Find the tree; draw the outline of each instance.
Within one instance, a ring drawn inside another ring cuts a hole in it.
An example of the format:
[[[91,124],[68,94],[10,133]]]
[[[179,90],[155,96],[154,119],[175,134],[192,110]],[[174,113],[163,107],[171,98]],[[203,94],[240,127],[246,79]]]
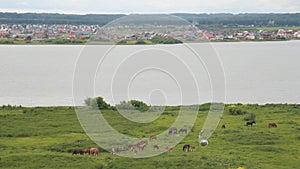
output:
[[[145,103],[141,101],[135,100],[130,100],[131,105],[133,106],[138,110],[143,112],[148,110],[149,108],[149,106]]]
[[[113,110],[114,108],[114,107],[107,103],[106,103],[102,97],[97,97],[95,98],[88,98],[84,100],[86,101],[84,101],[86,105],[92,107],[93,109],[97,109],[97,108],[101,110]]]

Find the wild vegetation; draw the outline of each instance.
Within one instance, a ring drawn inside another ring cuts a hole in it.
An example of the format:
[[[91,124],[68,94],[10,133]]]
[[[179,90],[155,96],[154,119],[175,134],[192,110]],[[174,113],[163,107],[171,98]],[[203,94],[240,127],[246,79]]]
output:
[[[0,107],[0,168],[95,168],[162,168],[225,168],[266,169],[270,168],[283,169],[295,169],[299,168],[300,160],[300,105],[290,104],[280,104],[254,105],[238,104],[226,105],[222,118],[218,127],[215,132],[209,139],[209,145],[204,147],[198,145],[198,131],[201,130],[211,104],[204,104],[199,107],[199,112],[195,124],[192,128],[194,132],[189,132],[184,140],[171,151],[151,158],[137,159],[126,158],[117,156],[103,150],[90,140],[81,127],[73,107],[40,107],[30,108],[9,105]],[[177,117],[180,107],[178,106],[167,106],[160,117],[151,123],[142,124],[133,122],[128,120],[114,110],[102,110],[102,113],[105,118],[115,129],[124,134],[140,137],[147,137],[161,133],[169,128]],[[98,147],[100,151],[99,156],[79,155],[72,155],[72,149]],[[190,144],[196,147],[196,151],[190,152],[183,152],[181,147],[185,144]],[[256,124],[252,126],[246,126],[246,117],[252,118],[255,115]],[[271,122],[277,123],[277,128],[267,126]],[[226,128],[220,127],[225,124]],[[152,112],[142,112],[145,113],[154,113]]]
[[[122,40],[118,42],[117,41],[117,45],[138,45],[155,44],[176,44],[183,43],[183,42],[177,39],[170,37],[154,36],[152,39],[148,40],[139,39],[137,40]]]

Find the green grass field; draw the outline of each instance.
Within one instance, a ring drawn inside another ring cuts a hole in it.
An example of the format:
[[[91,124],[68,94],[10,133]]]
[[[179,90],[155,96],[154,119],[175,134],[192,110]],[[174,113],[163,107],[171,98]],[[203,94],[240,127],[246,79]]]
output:
[[[271,105],[247,105],[238,104],[234,105],[227,105],[220,123],[214,134],[209,139],[209,146],[203,147],[198,145],[198,132],[202,127],[207,115],[207,106],[201,106],[196,122],[193,128],[195,132],[189,133],[185,139],[171,151],[151,158],[136,159],[121,157],[111,154],[100,149],[100,153],[98,157],[86,155],[84,156],[70,154],[73,149],[91,147],[97,147],[84,132],[79,123],[75,112],[72,107],[39,107],[33,108],[11,107],[3,106],[0,110],[0,168],[24,168],[28,169],[53,168],[128,168],[141,168],[145,169],[150,168],[162,169],[173,168],[201,168],[223,169],[243,167],[247,169],[298,169],[300,165],[300,105],[289,105],[285,104]],[[141,124],[128,121],[115,111],[108,110],[103,112],[104,116],[116,130],[128,135],[144,137],[148,137],[153,134],[157,134],[164,130],[168,129],[177,116],[178,112],[178,107],[167,107],[164,113],[156,120],[151,123],[145,124]],[[244,117],[253,112],[256,116],[256,123],[251,128],[245,125]],[[182,146],[187,143],[197,146],[196,152],[182,152]],[[233,108],[247,113],[244,115],[230,115],[228,110]],[[268,122],[277,122],[278,128],[268,128]],[[221,124],[226,124],[226,129],[221,128]]]

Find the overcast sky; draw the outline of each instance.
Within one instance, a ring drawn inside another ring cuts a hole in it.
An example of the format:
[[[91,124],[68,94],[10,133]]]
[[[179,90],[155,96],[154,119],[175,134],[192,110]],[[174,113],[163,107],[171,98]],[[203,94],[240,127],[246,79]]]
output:
[[[71,13],[75,14],[98,13],[173,13],[177,12],[198,13],[273,13],[300,13],[300,0],[46,0],[0,0],[0,12],[28,12]]]

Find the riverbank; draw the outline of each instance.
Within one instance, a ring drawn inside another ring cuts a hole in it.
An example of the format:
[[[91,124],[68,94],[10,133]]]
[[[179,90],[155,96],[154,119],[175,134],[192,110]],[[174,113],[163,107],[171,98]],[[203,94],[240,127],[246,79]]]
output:
[[[200,106],[198,117],[193,128],[193,132],[189,132],[183,141],[173,148],[173,151],[164,153],[161,155],[150,158],[138,159],[119,157],[101,149],[99,156],[94,157],[87,155],[82,156],[78,155],[72,155],[71,151],[75,149],[89,147],[98,147],[84,132],[79,123],[73,107],[36,107],[32,108],[18,107],[0,107],[0,121],[1,125],[0,140],[0,168],[8,168],[109,168],[188,168],[235,168],[241,167],[248,168],[272,168],[285,169],[283,168],[296,169],[299,167],[300,127],[300,105],[290,104],[270,104],[262,105],[236,104],[226,105],[222,118],[214,133],[209,139],[209,145],[206,147],[200,147],[198,143],[198,133],[202,128],[209,109],[209,104]],[[143,137],[147,138],[151,135],[156,135],[167,129],[172,125],[178,114],[178,107],[167,107],[164,112],[158,119],[153,122],[145,124],[141,124],[130,121],[126,119],[116,112],[109,110],[103,110],[102,113],[111,126],[123,134],[138,137]],[[245,125],[245,118],[254,113],[255,115],[256,124],[251,127]],[[196,146],[196,150],[192,152],[183,152],[181,147],[185,144],[190,144]],[[277,128],[268,128],[268,122],[274,122],[278,125]],[[152,147],[147,146],[144,151],[153,151]],[[223,123],[227,126],[225,129],[221,127]]]
[[[29,41],[18,39],[19,40],[5,39],[0,39],[0,45],[116,45],[148,45],[167,44],[171,44],[192,43],[214,43],[225,42],[223,43],[230,42],[276,42],[287,41],[300,40],[300,38],[294,38],[292,39],[268,39],[258,40],[260,39],[252,40],[208,40],[190,41],[186,41],[175,43],[154,43],[150,41],[142,41],[144,42],[140,43],[137,41],[130,41],[110,42],[93,41],[85,40],[55,40],[35,41]]]

